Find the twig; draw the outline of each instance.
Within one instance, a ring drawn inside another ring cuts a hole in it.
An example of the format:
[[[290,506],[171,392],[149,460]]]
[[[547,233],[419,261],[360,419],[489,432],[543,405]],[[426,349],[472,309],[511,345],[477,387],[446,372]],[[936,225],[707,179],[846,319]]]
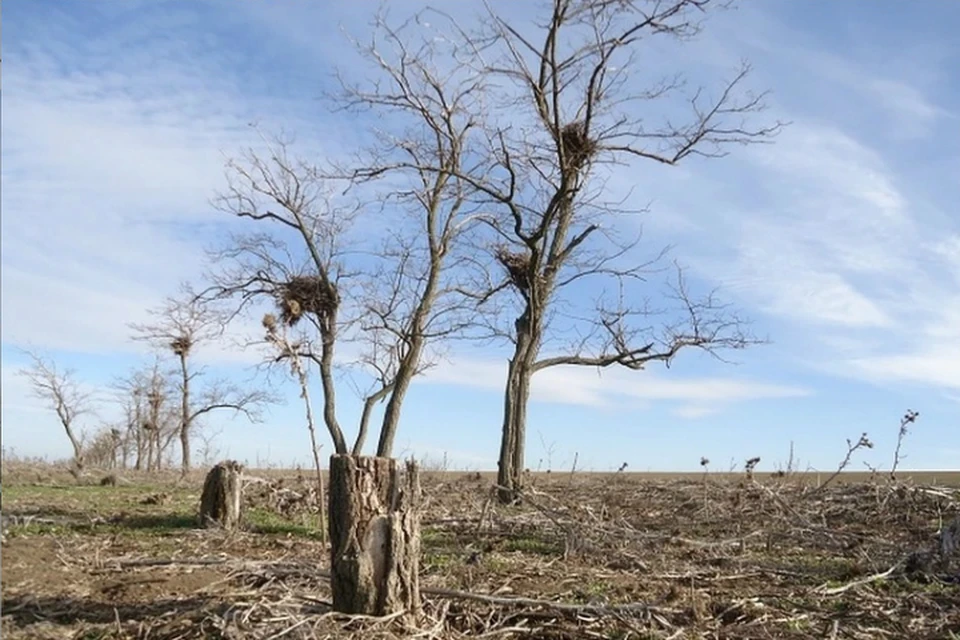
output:
[[[901,560],[885,571],[880,573],[874,574],[839,587],[829,588],[820,587],[818,591],[825,595],[834,595],[843,593],[849,590],[875,581],[884,579],[888,577],[902,565],[903,561]]]

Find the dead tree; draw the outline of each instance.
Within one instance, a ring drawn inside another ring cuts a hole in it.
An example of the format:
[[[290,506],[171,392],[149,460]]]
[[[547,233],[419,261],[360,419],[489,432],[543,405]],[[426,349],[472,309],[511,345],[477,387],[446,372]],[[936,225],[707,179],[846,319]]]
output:
[[[92,413],[92,394],[82,389],[73,370],[58,371],[55,363],[30,352],[26,352],[32,362],[31,366],[19,370],[18,374],[24,376],[29,381],[33,395],[47,403],[55,411],[73,450],[73,465],[72,472],[77,479],[84,468],[84,454],[83,439],[76,422],[78,417]]]
[[[180,298],[168,298],[162,307],[151,311],[157,322],[150,324],[131,324],[135,339],[147,342],[159,349],[169,349],[177,359],[179,375],[178,391],[179,399],[179,424],[178,433],[181,446],[181,471],[184,476],[191,469],[191,431],[200,416],[218,410],[231,410],[237,415],[241,414],[251,421],[258,421],[260,407],[270,399],[263,391],[246,391],[220,380],[212,382],[197,396],[193,395],[192,381],[202,375],[202,370],[192,365],[191,357],[195,349],[214,341],[222,335],[225,317],[216,309],[201,300],[185,285]]]
[[[242,473],[243,467],[238,462],[228,460],[217,464],[207,473],[202,492],[199,510],[199,519],[201,527],[217,527],[227,529],[235,529],[241,522]]]
[[[711,5],[711,0],[674,0],[652,3],[635,0],[553,0],[533,30],[516,25],[489,9],[479,28],[469,33],[448,19],[442,40],[459,42],[458,49],[473,52],[454,61],[471,69],[492,88],[477,119],[485,132],[469,150],[470,169],[455,174],[479,195],[476,204],[487,206],[481,219],[488,226],[492,257],[505,274],[501,283],[483,295],[482,300],[507,291],[510,322],[501,325],[497,314],[489,329],[512,345],[505,390],[498,480],[501,500],[509,502],[518,498],[523,475],[527,409],[533,374],[549,367],[571,365],[641,369],[650,362],[670,363],[681,349],[693,348],[716,354],[727,349],[742,349],[758,341],[746,331],[744,322],[713,296],[694,297],[680,273],[668,291],[669,304],[663,310],[633,303],[663,252],[655,252],[650,260],[637,260],[635,250],[640,238],[623,240],[614,231],[613,217],[622,206],[603,200],[605,172],[610,165],[646,161],[673,166],[692,156],[721,157],[729,146],[769,141],[782,125],[748,127],[747,117],[763,108],[763,96],[740,90],[749,71],[743,66],[710,98],[703,89],[684,96],[681,79],[671,78],[643,87],[630,75],[638,46],[654,37],[690,38],[699,30],[694,18]],[[589,290],[615,292],[584,305],[584,285],[593,279]],[[684,100],[690,112],[685,122],[678,123],[676,100]],[[657,104],[671,112],[657,125]],[[568,335],[581,336],[571,344],[564,341]]]

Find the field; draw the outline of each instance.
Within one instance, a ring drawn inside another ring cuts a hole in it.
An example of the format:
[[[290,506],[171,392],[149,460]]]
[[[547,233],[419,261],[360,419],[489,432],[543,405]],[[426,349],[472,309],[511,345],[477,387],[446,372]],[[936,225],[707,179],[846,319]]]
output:
[[[310,473],[248,471],[244,531],[235,533],[194,528],[202,475],[177,484],[174,477],[121,474],[117,486],[82,485],[42,470],[6,468],[3,477],[2,634],[4,638],[150,639],[199,638],[597,638],[642,639],[838,638],[960,639],[960,559],[939,556],[938,530],[960,515],[960,473],[912,474],[895,483],[863,474],[846,474],[824,485],[828,475],[660,474],[534,474],[524,505],[504,508],[491,500],[492,475],[425,471],[421,583],[425,602],[423,618],[413,628],[395,620],[343,616],[329,611],[328,556],[321,539]]]

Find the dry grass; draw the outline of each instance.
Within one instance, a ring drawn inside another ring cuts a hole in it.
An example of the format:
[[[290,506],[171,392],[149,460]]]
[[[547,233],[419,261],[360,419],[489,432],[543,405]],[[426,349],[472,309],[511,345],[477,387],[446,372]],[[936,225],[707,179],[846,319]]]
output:
[[[20,476],[5,468],[3,512],[9,526],[3,546],[3,637],[20,638],[427,638],[947,638],[960,633],[960,567],[933,555],[941,523],[960,514],[960,473],[904,476],[898,484],[851,474],[819,491],[811,475],[744,478],[742,474],[544,474],[534,476],[524,506],[505,508],[491,500],[492,476],[461,473],[426,473],[422,575],[426,611],[414,629],[398,621],[340,616],[330,611],[326,552],[318,537],[315,493],[308,474],[265,472],[246,488],[247,527],[236,534],[194,529],[202,474],[176,485],[175,475],[138,478],[121,474],[119,486],[75,485],[70,477],[36,484],[35,469]]]

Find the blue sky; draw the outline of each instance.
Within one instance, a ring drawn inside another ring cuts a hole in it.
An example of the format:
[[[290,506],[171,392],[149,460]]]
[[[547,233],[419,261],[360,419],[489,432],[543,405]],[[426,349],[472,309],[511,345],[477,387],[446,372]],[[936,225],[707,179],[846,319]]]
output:
[[[528,467],[567,467],[577,453],[582,469],[694,470],[703,454],[717,469],[758,454],[768,470],[786,459],[791,440],[802,464],[829,470],[843,455],[845,439],[867,431],[878,446],[861,459],[888,466],[900,417],[909,407],[922,413],[906,444],[907,468],[957,468],[960,455],[960,131],[960,3],[914,4],[768,0],[713,15],[700,38],[681,47],[661,43],[639,57],[642,62],[666,60],[696,81],[729,76],[743,57],[753,64],[750,87],[772,90],[767,116],[792,122],[772,146],[735,149],[726,160],[696,160],[672,169],[639,164],[613,176],[612,185],[632,188],[638,205],[652,204],[643,220],[645,257],[670,242],[697,287],[718,286],[774,344],[736,354],[736,367],[687,353],[669,370],[657,366],[643,372],[554,369],[536,377],[528,438]],[[203,270],[204,248],[216,239],[224,219],[208,203],[223,181],[223,158],[256,141],[248,123],[296,133],[298,150],[335,158],[365,135],[349,117],[325,113],[320,97],[335,67],[359,73],[344,32],[364,39],[375,3],[166,1],[82,2],[8,0],[4,3],[2,161],[2,444],[24,455],[65,456],[70,449],[51,412],[30,396],[15,370],[25,362],[17,347],[35,349],[72,368],[101,398],[100,419],[117,417],[103,386],[148,356],[126,327]],[[458,351],[414,384],[401,423],[396,453],[448,459],[454,468],[495,469],[506,350]],[[222,416],[208,420],[224,455],[285,465],[309,460],[302,408],[289,385],[286,404],[272,408],[261,425]],[[211,373],[249,380],[257,356],[222,345],[198,354]],[[342,423],[354,426],[360,405],[346,382],[341,391]],[[499,2],[505,14],[523,22],[531,5]],[[391,14],[399,18],[424,2],[390,2]],[[261,333],[255,323],[235,327],[235,334]],[[461,3],[455,12],[468,21],[474,5]]]

